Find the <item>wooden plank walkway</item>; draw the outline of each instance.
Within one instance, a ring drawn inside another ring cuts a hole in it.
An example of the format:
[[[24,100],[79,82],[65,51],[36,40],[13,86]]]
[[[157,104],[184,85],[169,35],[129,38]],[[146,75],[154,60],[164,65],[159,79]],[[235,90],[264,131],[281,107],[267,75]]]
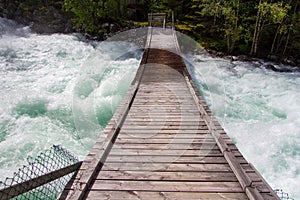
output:
[[[246,161],[214,117],[195,87],[188,73],[180,54],[176,37],[171,29],[152,28],[148,38],[146,49],[140,67],[129,91],[116,112],[92,150],[86,158],[76,176],[62,194],[60,199],[279,199],[253,166]]]

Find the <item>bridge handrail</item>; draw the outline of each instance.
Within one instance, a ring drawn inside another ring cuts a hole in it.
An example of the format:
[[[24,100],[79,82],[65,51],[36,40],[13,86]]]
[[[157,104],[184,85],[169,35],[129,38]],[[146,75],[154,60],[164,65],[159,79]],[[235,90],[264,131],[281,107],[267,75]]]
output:
[[[174,11],[172,11],[172,29],[175,30],[175,25],[174,20],[175,22],[174,17]]]
[[[159,22],[163,24],[159,24],[159,27],[166,28],[166,13],[154,13],[150,12],[152,13],[148,13],[148,23],[149,27],[152,27],[155,21],[154,18],[157,17],[155,18],[159,17],[162,21]]]

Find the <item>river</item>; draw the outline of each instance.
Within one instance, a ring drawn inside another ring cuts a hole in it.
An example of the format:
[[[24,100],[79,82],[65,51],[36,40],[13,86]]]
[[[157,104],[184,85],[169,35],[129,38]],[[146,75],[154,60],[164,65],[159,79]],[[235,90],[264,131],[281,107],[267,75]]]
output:
[[[65,35],[61,34],[43,35],[32,33],[30,28],[21,26],[12,21],[0,18],[0,167],[0,181],[9,176],[25,163],[28,156],[35,156],[40,152],[49,148],[54,144],[60,144],[75,154],[81,159],[85,157],[98,135],[93,133],[86,138],[78,130],[78,122],[73,119],[79,116],[74,111],[78,99],[93,95],[93,106],[92,110],[97,123],[97,132],[101,131],[112,116],[122,98],[126,93],[140,62],[141,52],[137,52],[117,60],[115,58],[119,52],[135,50],[136,46],[125,43],[107,42],[100,43],[87,41],[79,34],[73,34]],[[280,188],[287,192],[296,199],[300,199],[299,183],[300,179],[300,73],[281,73],[269,71],[262,67],[263,63],[231,61],[219,58],[212,58],[206,53],[190,56],[190,64],[189,68],[200,91],[208,103],[211,109],[247,160],[253,164],[266,179],[274,189]],[[93,72],[84,79],[80,79],[86,67],[96,69],[100,62],[102,67],[100,75]]]

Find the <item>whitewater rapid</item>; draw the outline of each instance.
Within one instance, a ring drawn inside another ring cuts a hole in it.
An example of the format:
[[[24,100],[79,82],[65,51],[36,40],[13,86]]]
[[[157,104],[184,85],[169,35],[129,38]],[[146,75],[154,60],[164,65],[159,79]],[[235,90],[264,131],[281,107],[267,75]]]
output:
[[[268,182],[273,189],[282,189],[296,199],[300,199],[300,193],[299,189],[300,179],[300,119],[299,115],[300,109],[300,73],[280,73],[267,70],[262,66],[267,63],[233,62],[222,59],[214,58],[204,55],[199,55],[192,58],[194,67],[189,68],[199,89],[213,112],[246,159],[253,164]]]
[[[0,132],[0,180],[11,177],[13,172],[26,163],[26,157],[31,156],[36,157],[40,152],[50,148],[54,144],[60,144],[75,154],[82,160],[88,152],[103,129],[112,116],[123,96],[125,95],[139,65],[139,55],[116,61],[115,58],[120,51],[129,52],[135,47],[125,44],[112,42],[108,43],[88,42],[80,35],[76,34],[72,35],[55,34],[51,35],[40,35],[31,33],[29,28],[20,26],[9,20],[0,18]],[[98,83],[94,91],[93,99],[95,103],[94,111],[98,125],[98,135],[93,135],[88,139],[77,132],[78,125],[74,121],[74,102],[77,94],[84,94],[90,89],[88,84],[77,79],[83,74],[86,78],[97,79]],[[90,66],[102,70],[101,76],[96,78],[94,74],[87,74],[83,71]]]
[[[25,163],[28,156],[36,156],[40,152],[49,148],[54,144],[60,144],[83,159],[92,146],[98,134],[92,134],[91,138],[78,134],[78,125],[74,119],[74,102],[80,104],[84,102],[88,96],[93,96],[93,112],[98,123],[97,128],[101,131],[110,119],[129,86],[139,65],[141,52],[136,55],[128,55],[118,60],[114,59],[119,51],[130,51],[136,49],[133,45],[111,42],[100,43],[87,41],[79,34],[64,35],[60,34],[46,35],[39,35],[31,32],[29,28],[18,25],[12,21],[0,18],[0,166],[0,181],[9,176]],[[274,189],[280,188],[291,195],[296,199],[300,199],[300,193],[298,189],[300,181],[300,101],[300,73],[278,73],[266,70],[262,63],[232,62],[222,59],[212,58],[205,54],[191,56],[189,69],[198,87],[214,113],[247,160],[253,164],[262,174]],[[86,67],[96,69],[101,64],[101,75],[93,73],[86,73],[83,80],[79,78]]]

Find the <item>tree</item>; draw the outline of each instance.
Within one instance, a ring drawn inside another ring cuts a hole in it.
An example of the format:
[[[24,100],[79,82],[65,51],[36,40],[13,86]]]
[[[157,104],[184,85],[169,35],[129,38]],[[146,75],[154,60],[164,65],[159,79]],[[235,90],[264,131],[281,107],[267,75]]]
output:
[[[282,2],[272,3],[267,2],[269,1],[260,0],[259,2],[257,13],[257,17],[254,32],[253,40],[250,54],[252,55],[256,55],[257,53],[258,46],[261,35],[262,32],[265,27],[271,24],[275,24],[282,23],[283,19],[285,18],[290,7],[286,5],[285,7]]]
[[[296,11],[297,11],[298,4],[296,0],[289,0],[289,1],[286,7],[288,6],[288,11],[290,12],[287,12],[285,17],[283,18],[281,22],[277,27],[275,35],[273,41],[270,53],[273,54],[278,54],[280,47],[282,47],[283,43],[285,43],[283,48],[282,55],[282,56],[285,54],[288,44],[290,40],[290,37],[292,33],[296,33],[296,29],[297,17]]]
[[[287,36],[284,48],[282,54],[282,56],[284,56],[286,52],[288,45],[290,41],[291,34],[295,35],[295,40],[291,46],[293,46],[295,45],[296,52],[297,52],[297,48],[300,49],[300,11],[298,11],[298,9],[300,6],[300,2],[296,0],[295,0],[293,5],[293,0],[291,3],[291,8],[294,8],[289,16],[289,21],[290,21],[287,27]]]
[[[240,33],[242,29],[242,26],[239,25],[239,20],[240,0],[231,0],[229,1],[223,1],[224,5],[223,3],[221,10],[222,16],[223,16],[225,21],[225,25],[224,29],[227,41],[227,52],[231,54],[235,47],[235,43],[240,39]]]
[[[101,23],[115,21],[122,17],[123,13],[122,12],[123,3],[119,0],[64,0],[64,6],[65,10],[72,12],[75,16],[73,20],[75,24],[75,28],[81,28],[85,31],[90,33],[97,32],[100,28]]]
[[[201,8],[202,8],[201,13],[204,15],[208,16],[212,16],[213,18],[213,24],[216,25],[217,18],[219,18],[222,12],[222,0],[204,0],[200,1],[196,1],[194,2],[198,2],[198,7]]]

